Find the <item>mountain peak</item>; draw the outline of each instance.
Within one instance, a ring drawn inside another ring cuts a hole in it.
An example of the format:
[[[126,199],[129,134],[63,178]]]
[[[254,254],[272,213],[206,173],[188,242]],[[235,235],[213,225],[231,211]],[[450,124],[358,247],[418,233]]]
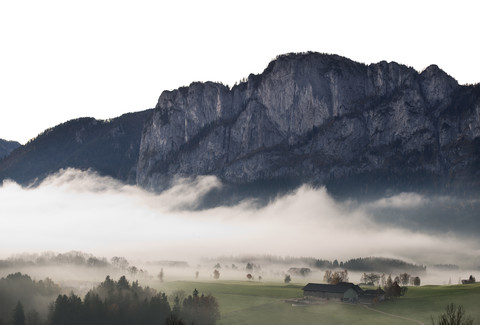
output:
[[[477,174],[469,161],[461,167],[456,163],[458,152],[452,151],[459,138],[464,139],[465,155],[473,159],[468,148],[480,135],[475,133],[463,134],[462,127],[452,127],[465,124],[462,117],[449,114],[460,87],[455,80],[434,65],[419,73],[412,68],[393,62],[382,61],[368,66],[337,55],[308,52],[281,55],[271,61],[261,75],[252,75],[243,83],[231,89],[206,84],[188,88],[188,97],[176,98],[175,104],[160,101],[150,121],[144,129],[138,167],[137,183],[148,188],[156,188],[174,176],[214,175],[231,184],[294,179],[343,191],[349,188],[387,188],[406,189],[437,184],[444,188],[453,184],[468,174]],[[471,114],[471,125],[480,125],[477,115]],[[441,125],[451,125],[447,132]],[[469,112],[475,107],[470,107],[465,110]]]
[[[431,105],[438,105],[443,100],[447,97],[459,86],[457,81],[452,77],[445,72],[436,65],[432,64],[422,71],[420,75],[422,79],[422,83],[424,95]]]
[[[21,146],[21,144],[15,141],[11,141],[2,139],[0,139],[0,159],[10,154],[12,151]]]

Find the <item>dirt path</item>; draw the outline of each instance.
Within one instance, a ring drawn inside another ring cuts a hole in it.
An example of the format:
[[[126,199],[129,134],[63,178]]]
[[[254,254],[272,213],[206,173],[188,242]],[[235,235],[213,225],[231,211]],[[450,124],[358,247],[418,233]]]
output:
[[[413,319],[401,316],[388,313],[377,310],[373,308],[366,306],[368,305],[363,305],[365,308],[375,312],[383,314],[389,316],[393,317],[407,320],[421,325],[424,325],[424,323],[420,321]]]

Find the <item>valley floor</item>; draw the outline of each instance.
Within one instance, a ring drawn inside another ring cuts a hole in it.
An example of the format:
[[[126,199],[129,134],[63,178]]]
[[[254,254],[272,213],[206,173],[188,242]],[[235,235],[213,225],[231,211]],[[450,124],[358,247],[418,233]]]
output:
[[[480,311],[477,306],[480,296],[480,284],[441,286],[432,286],[410,287],[405,296],[397,299],[369,306],[331,302],[325,304],[300,306],[284,301],[288,299],[302,297],[302,288],[305,284],[296,284],[286,285],[279,283],[268,283],[248,281],[231,281],[197,282],[176,281],[161,284],[157,289],[165,291],[169,294],[181,289],[188,295],[195,289],[204,294],[210,293],[217,298],[220,308],[221,317],[218,324],[361,324],[431,324],[431,316],[435,319],[444,311],[447,304],[452,303],[463,306],[467,315],[476,322],[480,321]]]

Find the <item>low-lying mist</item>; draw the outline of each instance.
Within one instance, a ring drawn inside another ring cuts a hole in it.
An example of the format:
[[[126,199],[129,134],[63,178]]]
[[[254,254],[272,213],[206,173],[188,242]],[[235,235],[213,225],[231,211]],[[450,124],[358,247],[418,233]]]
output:
[[[93,172],[67,169],[50,176],[35,188],[24,188],[13,182],[6,180],[0,190],[0,259],[24,252],[63,251],[80,250],[100,256],[125,256],[132,262],[163,260],[185,260],[194,266],[200,259],[247,254],[287,256],[310,256],[315,258],[344,260],[355,257],[378,256],[399,258],[419,264],[455,264],[468,268],[477,268],[480,264],[480,241],[472,231],[480,223],[470,217],[465,219],[443,213],[442,205],[452,207],[452,211],[480,204],[475,201],[462,202],[458,199],[443,197],[427,197],[413,193],[406,193],[372,202],[336,202],[325,190],[303,186],[260,207],[253,201],[244,201],[234,206],[225,206],[202,210],[193,209],[205,194],[213,188],[222,189],[222,183],[214,177],[202,177],[192,180],[181,179],[169,190],[156,194],[97,175]]]

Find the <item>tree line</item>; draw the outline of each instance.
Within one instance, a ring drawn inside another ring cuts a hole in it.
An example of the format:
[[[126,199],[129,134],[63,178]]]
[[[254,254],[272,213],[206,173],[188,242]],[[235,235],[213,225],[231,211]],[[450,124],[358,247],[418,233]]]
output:
[[[338,268],[343,269],[347,269],[351,271],[355,271],[374,272],[372,271],[388,273],[397,270],[402,270],[405,272],[409,272],[422,273],[426,272],[426,266],[409,263],[401,260],[388,258],[376,257],[369,257],[365,258],[356,258],[345,261],[346,262],[336,260],[332,261],[318,259],[314,263],[315,268],[334,269]]]
[[[363,273],[360,280],[361,284],[369,285],[374,286],[374,285],[379,286],[385,286],[388,280],[385,273],[381,274],[375,273]],[[393,281],[405,286],[410,285],[416,286],[420,286],[421,282],[420,277],[411,275],[405,272],[394,277]],[[391,279],[391,273],[388,277]]]
[[[194,324],[202,325],[215,324],[220,316],[218,304],[216,298],[210,295],[200,295],[196,289],[187,297],[175,297],[173,308],[171,308],[166,294],[147,287],[140,286],[137,281],[130,283],[124,275],[116,281],[107,276],[105,280],[86,294],[83,300],[72,292],[70,295],[58,294],[57,298],[48,307],[44,317],[29,306],[25,308],[21,299],[5,308],[2,302],[0,305],[4,312],[0,321],[0,325],[6,324],[21,325],[81,325],[85,324],[98,325],[124,325],[131,324],[154,325],[162,324],[171,325]],[[20,275],[14,275],[14,277],[20,277],[32,281],[28,276]],[[33,281],[33,285],[39,288],[43,286]],[[56,286],[54,291],[48,293],[59,293]]]
[[[91,254],[78,251],[69,251],[71,252],[61,253],[45,252],[41,254],[23,254],[12,257],[5,260],[0,260],[0,268],[15,268],[29,266],[53,266],[66,265],[83,266],[91,268],[111,268],[127,272],[133,276],[143,276],[145,277],[149,275],[147,271],[130,264],[128,260],[124,257],[119,256],[115,256],[108,260],[104,257],[97,257]]]
[[[46,252],[39,254],[22,254],[10,257],[9,259],[0,260],[0,268],[7,268],[27,266],[42,266],[63,265],[68,264],[77,266],[98,267],[110,267],[125,270],[132,266],[125,257],[114,256],[109,261],[104,257],[97,257],[93,255],[79,251],[68,251],[70,252],[62,253]]]

